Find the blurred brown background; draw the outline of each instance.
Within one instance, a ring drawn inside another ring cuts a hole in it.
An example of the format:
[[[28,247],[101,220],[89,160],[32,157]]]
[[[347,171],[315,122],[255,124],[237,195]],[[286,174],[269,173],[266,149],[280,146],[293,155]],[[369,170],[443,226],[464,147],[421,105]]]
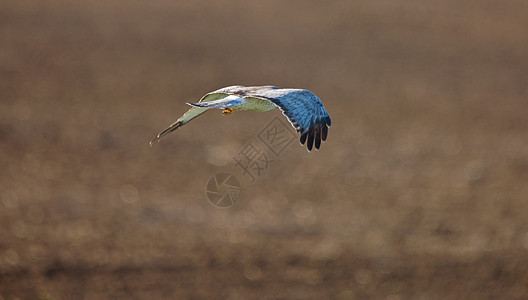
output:
[[[3,0],[0,11],[0,299],[60,299],[293,298],[381,299],[518,298],[528,298],[528,58],[528,5],[526,1],[435,1],[401,0],[379,1],[102,1],[33,1]],[[235,113],[225,118],[217,111],[207,113],[151,148],[147,142],[189,108],[184,103],[218,88],[234,84],[308,88],[320,96],[334,121],[322,150],[309,153],[295,141],[257,183],[243,183],[240,200],[233,208],[215,208],[205,197],[206,182],[217,172],[227,171],[239,176],[231,158],[280,111]]]

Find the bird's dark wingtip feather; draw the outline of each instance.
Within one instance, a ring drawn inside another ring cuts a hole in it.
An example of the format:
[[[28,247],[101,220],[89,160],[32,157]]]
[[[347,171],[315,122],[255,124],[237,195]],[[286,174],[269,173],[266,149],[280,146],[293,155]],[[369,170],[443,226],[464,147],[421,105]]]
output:
[[[320,148],[321,142],[321,127],[317,127],[319,128],[316,128],[315,137],[315,148],[318,150]]]
[[[328,132],[328,128],[326,125],[322,127],[322,133],[321,137],[322,141],[326,141],[327,136]]]
[[[313,146],[314,138],[314,133],[313,131],[308,134],[307,147],[308,150],[311,151]]]
[[[304,145],[306,141],[308,134],[307,130],[306,132],[302,133],[300,137],[300,141],[301,145]]]
[[[159,141],[159,139],[157,135],[156,137],[149,142],[149,146],[152,147],[154,142]]]
[[[158,134],[155,138],[150,141],[150,146],[152,146],[154,142],[158,142],[165,136],[170,133],[174,131],[183,125],[182,122],[176,122],[169,127],[164,130]]]

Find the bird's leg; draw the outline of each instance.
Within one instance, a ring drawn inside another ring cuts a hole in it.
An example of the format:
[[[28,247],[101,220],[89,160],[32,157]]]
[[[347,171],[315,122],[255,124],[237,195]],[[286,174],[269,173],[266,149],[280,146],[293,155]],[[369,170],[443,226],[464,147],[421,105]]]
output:
[[[235,110],[231,108],[224,108],[223,111],[223,113],[221,113],[225,116],[230,114]]]

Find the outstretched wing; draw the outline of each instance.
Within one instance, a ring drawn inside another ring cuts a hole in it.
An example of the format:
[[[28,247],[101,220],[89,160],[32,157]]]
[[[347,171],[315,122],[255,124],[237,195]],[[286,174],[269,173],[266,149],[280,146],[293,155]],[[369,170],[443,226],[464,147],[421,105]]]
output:
[[[186,113],[173,123],[167,128],[158,134],[155,138],[150,141],[151,147],[154,142],[159,142],[160,139],[187,123],[193,119],[206,112],[210,107],[202,107],[192,106]],[[243,86],[231,86],[216,90],[207,94],[200,99],[198,103],[203,103],[217,100],[222,99],[227,97],[231,94],[230,91],[234,89],[240,88]]]
[[[268,100],[277,105],[295,129],[301,133],[300,141],[303,146],[307,141],[307,148],[310,152],[314,144],[316,149],[320,148],[321,142],[326,140],[328,132],[328,128],[331,124],[331,120],[320,99],[310,91],[302,89],[274,89],[270,88],[260,90],[255,92],[254,97],[259,97]]]

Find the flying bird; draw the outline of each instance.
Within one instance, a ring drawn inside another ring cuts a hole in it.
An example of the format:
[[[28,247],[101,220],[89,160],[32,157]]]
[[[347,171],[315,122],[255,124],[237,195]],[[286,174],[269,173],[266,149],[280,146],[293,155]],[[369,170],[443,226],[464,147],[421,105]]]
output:
[[[238,86],[229,86],[209,93],[204,96],[196,103],[186,103],[192,106],[186,113],[167,128],[158,134],[150,143],[151,147],[154,142],[158,142],[162,138],[210,109],[223,109],[223,115],[228,115],[235,111],[252,111],[263,112],[279,108],[291,124],[300,134],[300,142],[303,146],[306,143],[308,151],[311,151],[314,144],[316,149],[320,148],[321,142],[326,140],[328,132],[328,128],[331,124],[331,120],[320,99],[310,91],[303,89],[280,88],[272,86],[254,86],[250,87]]]

